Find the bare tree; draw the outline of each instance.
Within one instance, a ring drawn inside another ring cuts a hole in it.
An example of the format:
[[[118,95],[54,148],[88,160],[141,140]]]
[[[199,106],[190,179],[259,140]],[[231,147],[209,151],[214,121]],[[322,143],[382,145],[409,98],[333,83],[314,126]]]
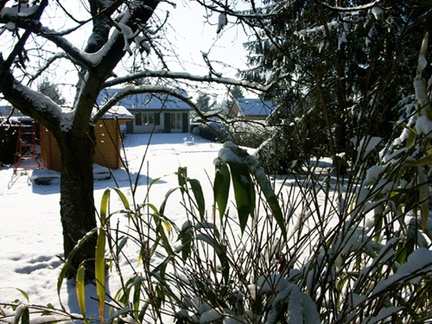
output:
[[[3,26],[1,37],[9,40],[10,48],[2,52],[0,58],[0,91],[6,100],[22,112],[43,124],[55,137],[61,152],[62,163],[60,193],[60,210],[64,241],[64,252],[66,257],[81,239],[87,235],[85,242],[74,258],[69,275],[73,275],[81,262],[87,262],[87,269],[92,270],[93,266],[90,260],[94,259],[96,234],[86,235],[97,226],[95,214],[93,191],[93,158],[95,151],[94,123],[117,102],[128,95],[147,92],[169,94],[185,101],[201,114],[190,98],[163,80],[182,80],[200,82],[214,82],[247,87],[259,90],[265,90],[265,86],[230,79],[210,73],[203,76],[195,76],[185,72],[173,72],[169,71],[155,40],[165,21],[154,14],[160,0],[95,0],[81,1],[80,5],[87,9],[86,15],[73,16],[59,1],[38,0],[34,1],[1,1],[0,22]],[[33,88],[33,83],[49,71],[68,64],[75,68],[78,76],[74,99],[69,109],[62,107],[42,93]],[[117,76],[115,72],[116,68],[130,64],[130,57],[140,57],[151,49],[161,61],[164,68],[159,71],[131,68],[129,74]],[[91,24],[92,28],[84,51],[71,42],[68,37]],[[104,106],[94,107],[100,91],[110,86],[121,88]],[[55,10],[61,20],[73,22],[60,30],[44,18],[46,13]],[[141,80],[156,78],[159,80],[157,87]],[[87,271],[90,279],[93,271]],[[94,108],[99,109],[94,115]]]

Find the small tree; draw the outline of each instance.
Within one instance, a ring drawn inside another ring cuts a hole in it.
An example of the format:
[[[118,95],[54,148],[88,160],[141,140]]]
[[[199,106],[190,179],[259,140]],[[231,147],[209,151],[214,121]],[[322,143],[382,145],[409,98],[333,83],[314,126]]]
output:
[[[209,111],[210,109],[210,99],[211,99],[209,95],[205,93],[202,93],[198,96],[196,104],[199,109],[204,112]]]
[[[57,85],[53,84],[46,78],[44,78],[40,84],[38,86],[38,91],[54,101],[56,104],[61,105],[65,104],[66,100],[63,98]]]

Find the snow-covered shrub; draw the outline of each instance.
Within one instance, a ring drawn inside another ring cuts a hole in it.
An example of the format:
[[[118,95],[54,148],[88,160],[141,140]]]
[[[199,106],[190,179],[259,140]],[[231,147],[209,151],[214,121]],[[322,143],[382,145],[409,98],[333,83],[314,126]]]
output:
[[[264,123],[256,121],[246,122],[248,121],[234,121],[230,126],[230,131],[229,129],[231,140],[239,146],[243,146],[251,148],[256,148],[260,146],[263,142],[272,136],[274,129],[265,125]]]

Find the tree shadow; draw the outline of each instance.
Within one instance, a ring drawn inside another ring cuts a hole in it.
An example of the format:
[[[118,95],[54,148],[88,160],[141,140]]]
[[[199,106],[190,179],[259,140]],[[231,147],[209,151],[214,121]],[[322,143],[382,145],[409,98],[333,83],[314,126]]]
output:
[[[111,170],[107,169],[106,173],[95,175],[94,190],[98,190],[106,188],[128,188],[148,185],[154,181],[154,179],[148,176],[135,172],[129,172],[123,169]],[[60,190],[60,172],[47,170],[51,172],[44,172],[45,176],[38,176],[34,178],[29,177],[32,184],[32,192],[41,195],[58,194]],[[162,184],[166,183],[165,181],[160,179],[155,182],[155,184]]]

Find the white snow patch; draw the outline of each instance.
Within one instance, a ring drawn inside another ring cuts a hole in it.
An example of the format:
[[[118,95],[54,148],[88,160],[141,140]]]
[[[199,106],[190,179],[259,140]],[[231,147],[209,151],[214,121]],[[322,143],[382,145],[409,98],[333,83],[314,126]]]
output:
[[[422,115],[418,117],[416,123],[416,127],[418,134],[424,134],[430,136],[432,133],[432,121],[428,119],[426,115]]]
[[[376,6],[374,6],[371,10],[371,11],[374,16],[376,20],[379,20],[383,13],[383,11],[380,7]]]
[[[385,168],[382,166],[381,166],[376,165],[369,168],[366,173],[366,177],[364,181],[364,185],[366,186],[374,183],[378,180],[380,176],[383,172]]]
[[[387,279],[377,284],[377,286],[373,289],[372,294],[374,295],[378,294],[397,282],[404,282],[409,281],[414,277],[418,277],[422,274],[432,274],[432,251],[426,248],[419,248],[412,253],[408,258],[408,261],[401,266],[397,271],[397,272]]]
[[[223,315],[216,310],[214,309],[209,309],[200,315],[200,323],[210,323],[219,320],[223,318]]]

